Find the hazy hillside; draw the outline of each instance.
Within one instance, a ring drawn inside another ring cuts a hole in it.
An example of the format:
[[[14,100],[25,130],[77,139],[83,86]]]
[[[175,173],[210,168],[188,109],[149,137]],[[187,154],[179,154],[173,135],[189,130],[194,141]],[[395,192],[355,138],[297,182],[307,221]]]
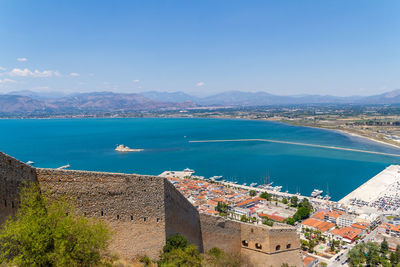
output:
[[[393,104],[400,103],[400,89],[399,89],[397,90],[396,90],[377,95],[371,96],[366,97],[360,100],[361,103],[372,104]]]
[[[114,112],[125,112],[141,110],[153,110],[171,108],[178,108],[193,107],[195,104],[191,102],[177,103],[162,102],[149,99],[139,94],[123,94],[108,92],[95,92],[91,93],[79,94],[76,95],[53,99],[34,99],[33,97],[13,95],[0,95],[0,113],[5,114],[48,113],[74,114],[81,113]]]
[[[191,100],[197,104],[206,106],[215,105],[251,106],[274,105],[299,104],[320,104],[327,103],[344,104],[349,103],[372,104],[377,101],[382,104],[389,103],[400,103],[400,90],[380,95],[364,97],[359,96],[343,97],[324,95],[301,95],[283,96],[275,95],[264,92],[252,92],[230,91],[225,92],[201,98],[192,96],[181,92],[167,93],[169,92],[155,92],[155,91],[144,93],[140,93],[153,100],[167,99],[170,102],[180,102],[184,99]]]
[[[131,93],[96,92],[67,95],[60,93],[53,92],[45,93],[38,93],[30,91],[19,91],[6,94],[0,95],[0,114],[68,114],[116,112],[128,112],[142,110],[178,109],[199,106],[252,106],[302,104],[322,104],[326,103],[339,104],[400,104],[400,90],[395,90],[383,94],[364,97],[359,96],[349,97],[344,97],[313,95],[281,96],[271,94],[264,92],[250,92],[230,91],[202,98],[192,96],[182,92],[160,92],[152,91],[139,94]]]
[[[149,92],[145,92],[139,93],[142,95],[150,99],[157,101],[167,102],[171,102],[182,103],[187,101],[198,102],[199,102],[200,99],[198,97],[192,96],[183,92],[165,92],[151,91],[147,91]]]
[[[26,96],[8,95],[0,95],[0,113],[20,114],[33,112],[36,111],[42,111],[51,110],[52,106],[42,101],[31,98]]]

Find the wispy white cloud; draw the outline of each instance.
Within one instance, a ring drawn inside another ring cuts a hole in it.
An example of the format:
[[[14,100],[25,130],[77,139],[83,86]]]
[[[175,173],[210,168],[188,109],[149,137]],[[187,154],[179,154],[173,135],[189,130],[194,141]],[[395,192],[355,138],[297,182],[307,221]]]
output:
[[[197,87],[201,87],[205,85],[205,83],[203,82],[200,82],[196,83],[196,85]]]
[[[81,75],[78,73],[73,72],[68,75],[75,77],[77,77]]]
[[[17,61],[22,62],[26,62],[28,59],[24,57],[19,57],[21,58],[17,58]]]
[[[137,80],[133,80],[134,83],[137,83],[141,80],[135,79]]]
[[[4,79],[0,79],[0,84],[9,83],[16,83],[17,81],[10,79],[6,78]]]
[[[7,69],[5,68],[0,66],[0,71],[5,71]]]
[[[25,77],[45,77],[60,76],[60,74],[58,71],[48,70],[41,71],[37,70],[32,71],[26,68],[24,69],[14,68],[12,71],[8,72],[9,77],[10,76]]]

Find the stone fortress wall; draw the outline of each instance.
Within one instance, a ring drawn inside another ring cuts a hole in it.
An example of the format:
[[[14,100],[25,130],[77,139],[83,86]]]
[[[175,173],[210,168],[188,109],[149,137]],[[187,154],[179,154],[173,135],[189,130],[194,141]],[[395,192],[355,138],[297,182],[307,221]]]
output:
[[[249,266],[279,266],[283,263],[287,263],[291,266],[302,266],[299,250],[300,246],[298,237],[294,228],[285,226],[279,227],[258,226],[224,219],[220,217],[203,214],[199,214],[197,210],[166,178],[150,176],[113,173],[48,169],[34,168],[4,154],[0,152],[0,219],[0,224],[17,210],[19,199],[19,189],[25,180],[38,182],[42,191],[55,198],[62,196],[69,198],[75,205],[79,212],[90,217],[97,217],[103,219],[110,225],[114,232],[113,240],[110,249],[124,258],[131,259],[145,255],[157,260],[167,238],[172,234],[179,233],[187,237],[189,241],[197,246],[200,252],[206,251],[213,247],[219,247],[228,252],[238,254],[247,259]]]
[[[0,226],[10,214],[14,214],[18,207],[19,203],[19,189],[24,183],[24,181],[36,181],[36,173],[34,168],[19,161],[1,152],[0,153],[0,219]]]
[[[302,266],[302,261],[300,251],[300,241],[295,228],[285,225],[279,225],[272,227],[244,223],[237,221],[226,220],[222,217],[212,216],[205,214],[200,214],[204,249],[206,251],[215,246],[223,249],[228,252],[236,254],[240,254],[244,261],[253,266],[280,266],[284,263],[288,263],[291,266]]]

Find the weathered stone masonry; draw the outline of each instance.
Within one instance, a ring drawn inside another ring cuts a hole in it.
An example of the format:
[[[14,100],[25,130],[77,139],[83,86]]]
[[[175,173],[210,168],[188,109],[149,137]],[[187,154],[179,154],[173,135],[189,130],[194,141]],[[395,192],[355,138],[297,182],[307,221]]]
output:
[[[36,173],[34,168],[19,161],[1,152],[0,153],[0,219],[0,223],[1,225],[10,214],[14,214],[18,207],[19,203],[19,188],[23,185],[24,181],[36,181]]]
[[[147,255],[156,260],[169,235],[180,233],[188,238],[190,242],[196,244],[201,252],[206,251],[213,247],[219,247],[228,252],[239,254],[244,258],[248,259],[248,266],[279,266],[283,263],[287,263],[291,266],[301,266],[301,260],[299,252],[300,243],[293,227],[276,227],[258,226],[242,223],[204,214],[199,214],[196,208],[165,178],[150,176],[97,172],[61,170],[34,168],[0,152],[0,224],[10,215],[14,214],[18,207],[19,199],[19,188],[26,181],[33,181],[38,182],[42,191],[55,198],[62,196],[70,198],[81,213],[90,217],[98,217],[105,220],[115,232],[110,248],[124,258],[130,259],[141,256]]]

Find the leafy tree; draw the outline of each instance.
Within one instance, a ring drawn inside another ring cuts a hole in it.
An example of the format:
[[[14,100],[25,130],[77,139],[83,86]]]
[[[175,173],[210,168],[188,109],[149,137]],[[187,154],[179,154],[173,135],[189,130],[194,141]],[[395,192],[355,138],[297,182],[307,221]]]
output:
[[[271,194],[270,194],[266,192],[262,192],[260,195],[260,197],[265,199],[269,201],[270,201],[272,197]]]
[[[301,239],[301,247],[304,251],[307,250],[309,244],[308,241]]]
[[[172,250],[168,252],[164,252],[160,257],[159,266],[163,267],[184,266],[188,266],[201,267],[202,258],[197,249],[194,245],[188,245],[187,247],[183,248],[172,249]]]
[[[270,226],[273,226],[273,222],[274,223],[271,219],[267,218],[266,217],[263,221],[263,224]]]
[[[178,233],[171,236],[167,239],[166,244],[163,248],[163,252],[169,252],[173,250],[173,249],[184,248],[188,246],[189,244],[188,240],[185,237]]]
[[[287,224],[292,225],[294,225],[296,221],[293,217],[289,217],[284,220]]]
[[[380,248],[378,244],[374,242],[368,242],[366,245],[367,250],[366,259],[367,265],[374,266],[378,266],[380,262]]]
[[[288,204],[288,202],[287,198],[283,198],[282,201],[283,204]]]
[[[350,250],[347,256],[349,259],[349,265],[352,267],[358,266],[365,262],[366,258],[365,260],[364,246],[360,244],[361,245],[357,245]]]
[[[20,206],[15,217],[9,217],[0,230],[0,264],[16,266],[100,266],[106,262],[106,252],[111,236],[110,231],[106,224],[98,220],[92,219],[77,215],[77,212],[71,204],[64,199],[53,201],[46,197],[43,197],[37,184],[31,184],[21,188],[20,199]]]
[[[390,254],[390,262],[394,265],[396,265],[400,263],[400,247],[398,244],[396,247],[396,251],[391,253]]]
[[[296,221],[300,221],[304,219],[309,217],[310,213],[310,210],[305,207],[299,207],[297,211],[293,216],[293,217],[295,220]]]
[[[381,243],[380,248],[381,253],[384,255],[386,255],[389,250],[388,242],[387,242],[385,238]]]
[[[397,261],[395,253],[391,252],[389,258],[390,262],[394,265],[398,262]]]
[[[313,240],[311,240],[307,243],[309,243],[308,248],[310,253],[312,253],[314,251],[314,247],[317,245],[315,241]]]
[[[189,244],[188,240],[183,236],[179,234],[176,234],[171,236],[167,239],[166,244],[163,249],[163,252],[160,257],[159,266],[167,267],[178,266],[193,266],[200,267],[201,265],[202,258],[197,249],[194,245]]]
[[[311,212],[313,209],[312,205],[307,198],[303,198],[303,199],[298,205],[299,207],[303,207],[307,209]]]
[[[296,196],[292,196],[290,199],[291,206],[296,207],[297,207],[298,203],[298,197]]]
[[[382,267],[392,267],[392,265],[387,259],[383,258],[382,257],[381,262]]]
[[[217,206],[216,206],[215,210],[219,212],[219,215],[223,216],[227,216],[228,212],[228,205],[226,203],[222,202],[218,202]]]
[[[242,222],[248,222],[249,220],[247,216],[246,215],[242,215],[240,219]]]
[[[257,195],[255,194],[257,194],[255,190],[250,190],[249,195],[253,197]]]

